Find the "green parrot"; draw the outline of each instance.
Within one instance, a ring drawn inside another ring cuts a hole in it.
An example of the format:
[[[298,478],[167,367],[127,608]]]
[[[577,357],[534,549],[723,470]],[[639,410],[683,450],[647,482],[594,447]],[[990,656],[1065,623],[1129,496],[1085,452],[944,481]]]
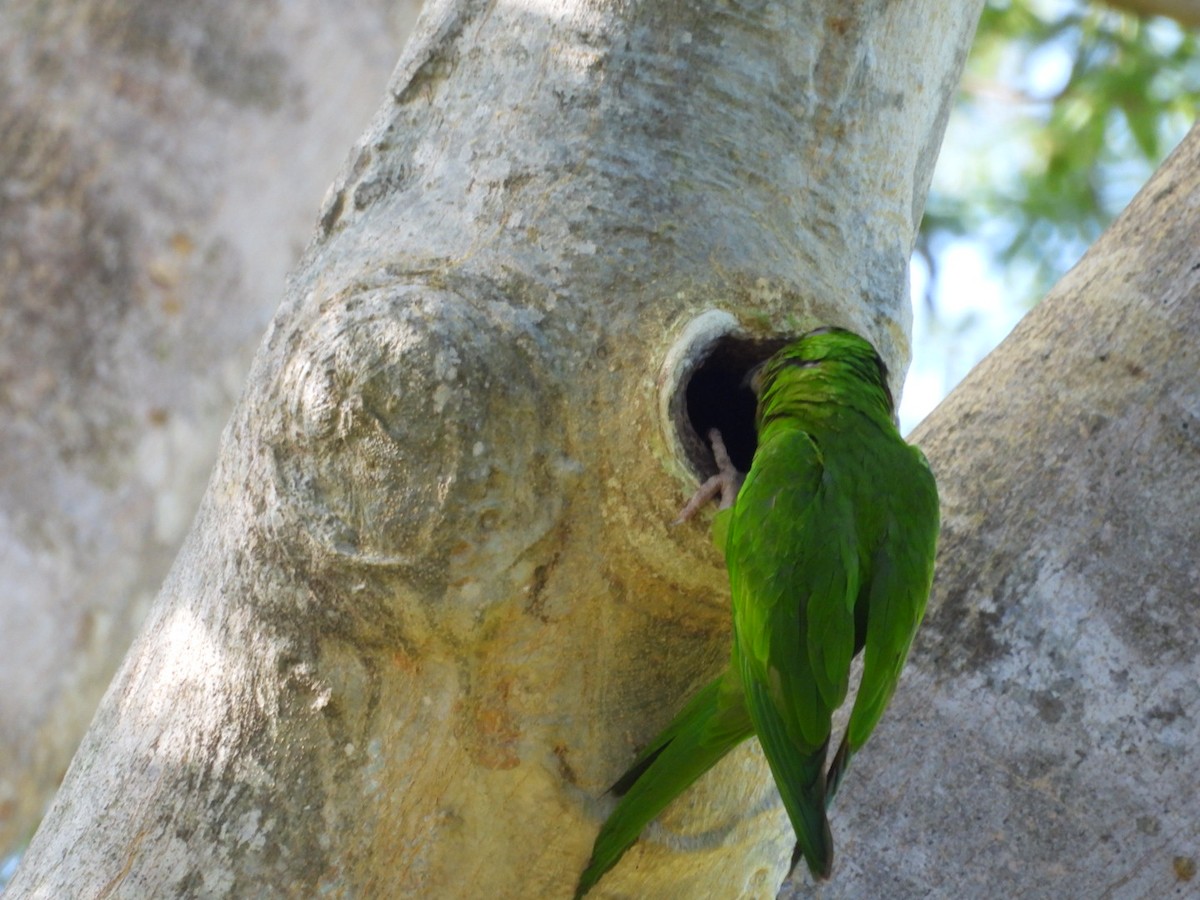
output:
[[[720,492],[722,507],[713,525],[714,538],[724,551],[732,595],[733,645],[728,669],[703,688],[643,751],[610,791],[621,799],[601,829],[574,896],[582,897],[612,868],[653,818],[734,747],[754,734],[759,739],[797,838],[792,867],[803,857],[816,880],[830,877],[834,851],[826,811],[852,757],[865,744],[890,700],[924,612],[932,579],[940,515],[935,480],[922,452],[899,436],[885,365],[869,342],[848,330],[829,327],[814,330],[784,348],[750,374],[757,399],[757,448],[744,483],[729,459],[718,431],[709,432],[720,473],[704,485],[679,516],[684,520]],[[826,769],[833,713],[847,697],[852,657],[864,652],[862,676],[845,733]]]

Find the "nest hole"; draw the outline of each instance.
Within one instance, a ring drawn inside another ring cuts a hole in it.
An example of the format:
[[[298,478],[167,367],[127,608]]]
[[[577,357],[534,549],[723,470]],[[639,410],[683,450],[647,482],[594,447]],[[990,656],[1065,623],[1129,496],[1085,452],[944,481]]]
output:
[[[677,421],[681,440],[690,461],[697,472],[706,478],[717,471],[707,436],[711,428],[720,430],[734,466],[744,472],[749,469],[756,446],[755,419],[756,399],[747,381],[748,372],[788,343],[786,338],[762,339],[725,335],[712,344],[705,355],[690,373],[684,386],[685,401],[683,421]]]

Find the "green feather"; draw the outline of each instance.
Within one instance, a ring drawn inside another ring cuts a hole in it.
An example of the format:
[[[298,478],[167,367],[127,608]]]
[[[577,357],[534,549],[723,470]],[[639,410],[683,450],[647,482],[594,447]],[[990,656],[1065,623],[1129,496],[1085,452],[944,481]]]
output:
[[[642,830],[674,799],[732,749],[754,733],[746,710],[741,685],[732,673],[727,672],[702,689],[673,721],[639,756],[632,766],[610,791],[621,798],[597,837],[591,858],[578,884],[575,897],[582,897],[620,858],[637,839]]]
[[[576,896],[584,895],[619,859],[651,819],[742,739],[757,734],[798,839],[794,865],[802,855],[815,879],[830,877],[834,853],[826,811],[853,755],[865,744],[891,699],[923,613],[931,584],[939,517],[936,484],[922,453],[899,437],[885,368],[869,342],[842,329],[820,329],[783,348],[756,373],[758,448],[733,508],[719,513],[713,535],[724,548],[731,587],[734,640],[730,668],[689,703],[671,725],[646,748],[615,787],[624,795],[602,828]],[[863,674],[844,737],[826,770],[833,712],[847,699],[851,658],[863,651]]]

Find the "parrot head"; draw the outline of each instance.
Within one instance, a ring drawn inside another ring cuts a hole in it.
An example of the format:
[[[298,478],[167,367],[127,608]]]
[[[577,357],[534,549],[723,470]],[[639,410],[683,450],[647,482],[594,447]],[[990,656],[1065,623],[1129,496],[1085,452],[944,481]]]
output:
[[[872,397],[882,405],[890,418],[895,418],[895,404],[888,385],[888,369],[870,342],[851,331],[833,326],[827,326],[808,332],[748,372],[746,381],[759,400],[759,417],[769,404],[768,398],[779,390],[801,382],[806,383],[816,396],[853,392],[858,396]],[[811,370],[811,375],[801,376],[802,370]]]

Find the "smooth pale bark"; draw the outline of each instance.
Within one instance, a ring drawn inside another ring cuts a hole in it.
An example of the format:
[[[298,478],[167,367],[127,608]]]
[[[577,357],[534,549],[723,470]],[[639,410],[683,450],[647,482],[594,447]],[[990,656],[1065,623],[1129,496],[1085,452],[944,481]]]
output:
[[[823,897],[1193,897],[1200,858],[1200,652],[1200,131],[1194,130],[1111,228],[1053,291],[920,427],[914,438],[924,446],[939,480],[945,518],[934,597],[896,700],[839,798],[834,824],[843,859]]]
[[[318,233],[260,349],[193,530],[9,891],[13,897],[211,895],[531,897],[568,895],[610,802],[602,791],[729,651],[725,572],[703,526],[669,527],[696,478],[670,412],[698,351],[723,330],[770,337],[830,321],[859,329],[879,344],[899,384],[910,350],[906,267],[929,177],[979,9],[979,2],[611,3],[468,2],[427,10],[383,105],[327,199]],[[647,834],[597,896],[775,896],[793,840],[754,744],[726,760]]]
[[[19,1],[0,5],[0,544],[0,854],[30,837],[187,532],[215,458],[217,443],[284,281],[311,230],[311,210],[376,104],[415,11],[411,3],[360,0],[344,3],[292,0],[254,4]]]

